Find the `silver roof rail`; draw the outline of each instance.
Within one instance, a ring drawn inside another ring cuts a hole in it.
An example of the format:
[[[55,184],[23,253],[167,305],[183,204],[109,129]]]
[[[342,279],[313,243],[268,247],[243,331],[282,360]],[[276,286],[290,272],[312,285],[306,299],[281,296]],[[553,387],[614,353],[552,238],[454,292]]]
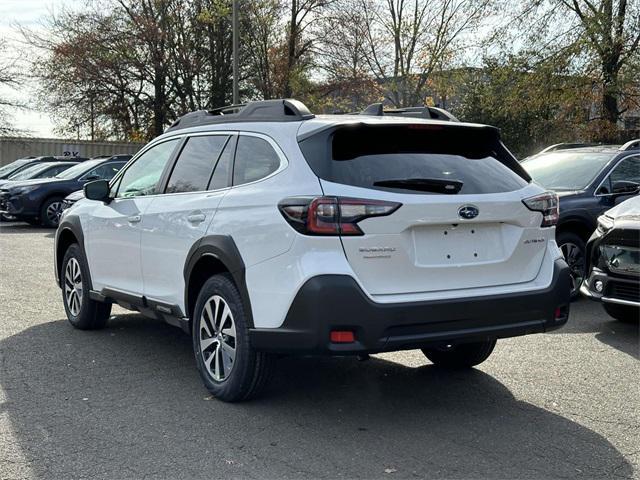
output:
[[[366,109],[359,113],[360,115],[373,116],[392,116],[418,118],[423,118],[459,122],[459,121],[456,117],[446,110],[436,107],[430,107],[426,106],[422,107],[416,107],[396,108],[384,110],[382,103],[374,103],[365,108]]]
[[[172,131],[185,128],[211,124],[238,122],[262,122],[266,121],[281,122],[307,120],[315,117],[302,102],[292,99],[256,101],[244,104],[234,105],[207,110],[201,110],[185,114],[177,119],[166,131]]]
[[[640,139],[636,139],[627,142],[620,147],[619,150],[621,151],[625,151],[637,149],[640,149]]]

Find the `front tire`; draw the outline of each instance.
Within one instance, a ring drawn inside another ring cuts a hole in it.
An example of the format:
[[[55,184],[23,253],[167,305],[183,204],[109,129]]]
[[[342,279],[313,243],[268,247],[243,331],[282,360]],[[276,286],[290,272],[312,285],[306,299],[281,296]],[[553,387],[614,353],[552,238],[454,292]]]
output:
[[[603,306],[606,312],[612,317],[619,321],[626,323],[638,323],[640,320],[640,309],[636,307],[631,306],[608,303],[603,303]]]
[[[586,275],[586,248],[584,240],[573,232],[562,232],[557,235],[557,243],[562,252],[570,270],[571,289],[570,300],[575,300],[580,294],[579,289]]]
[[[227,402],[247,400],[257,395],[264,386],[270,376],[272,359],[268,354],[257,352],[251,347],[249,340],[249,328],[243,303],[234,282],[228,275],[215,275],[205,282],[198,296],[192,321],[192,340],[197,367],[205,386],[214,397]]]
[[[83,330],[91,330],[104,328],[111,313],[111,304],[99,302],[91,299],[89,295],[89,272],[85,258],[78,244],[72,244],[65,253],[60,274],[62,285],[63,304],[69,321],[74,327]]]
[[[63,209],[63,199],[59,197],[53,197],[46,199],[41,208],[40,218],[43,226],[51,228],[57,228]]]
[[[454,345],[450,345],[434,348],[422,349],[423,354],[433,363],[439,367],[457,369],[470,368],[479,364],[486,360],[492,353],[496,344],[496,339],[487,341]]]

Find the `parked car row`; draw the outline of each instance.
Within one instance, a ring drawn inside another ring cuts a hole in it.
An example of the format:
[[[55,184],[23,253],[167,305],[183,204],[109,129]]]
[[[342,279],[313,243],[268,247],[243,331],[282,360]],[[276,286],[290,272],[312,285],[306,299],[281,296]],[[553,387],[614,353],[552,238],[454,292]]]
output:
[[[580,287],[587,274],[587,242],[598,225],[598,217],[611,208],[640,193],[640,140],[635,140],[621,146],[617,145],[577,146],[555,145],[534,156],[525,159],[521,163],[536,183],[556,193],[559,198],[560,216],[556,229],[556,239],[571,269],[572,289],[572,297],[576,298],[579,294]]]
[[[0,169],[0,214],[5,219],[24,221],[30,224],[51,227],[57,227],[64,205],[65,197],[82,189],[83,185],[92,180],[110,180],[126,163],[132,155],[97,156],[91,159],[62,157],[38,157],[18,160]]]

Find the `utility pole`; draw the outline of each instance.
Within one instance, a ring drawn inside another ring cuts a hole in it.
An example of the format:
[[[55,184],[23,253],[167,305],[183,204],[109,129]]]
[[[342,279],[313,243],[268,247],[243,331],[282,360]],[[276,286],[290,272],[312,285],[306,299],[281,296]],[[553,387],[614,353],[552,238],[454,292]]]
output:
[[[239,24],[238,0],[233,0],[232,13],[232,44],[233,66],[233,104],[235,105],[239,103],[239,60],[238,56],[239,48],[239,31],[238,22]]]

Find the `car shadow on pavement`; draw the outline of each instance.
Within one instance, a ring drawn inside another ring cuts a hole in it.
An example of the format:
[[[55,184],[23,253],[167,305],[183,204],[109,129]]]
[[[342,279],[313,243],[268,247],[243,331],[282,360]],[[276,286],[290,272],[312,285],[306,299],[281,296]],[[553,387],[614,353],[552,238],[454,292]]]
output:
[[[0,406],[0,416],[8,416],[12,432],[32,476],[39,478],[139,478],[143,476],[170,478],[339,478],[602,478],[612,475],[625,478],[633,474],[630,464],[604,437],[573,421],[515,398],[503,384],[479,369],[462,372],[446,372],[429,365],[414,368],[375,357],[363,363],[353,358],[279,358],[274,379],[262,398],[239,404],[226,404],[211,398],[203,387],[195,369],[189,337],[173,327],[135,315],[117,315],[105,330],[92,332],[74,330],[63,320],[33,326],[0,342],[0,381],[5,400]]]
[[[586,299],[579,299],[571,304],[571,311],[569,321],[560,329],[549,333],[554,334],[575,334],[594,333],[596,339],[605,344],[638,359],[640,358],[640,325],[621,322],[609,316],[600,304]],[[576,321],[577,317],[581,321]]]
[[[30,225],[26,223],[12,223],[0,222],[0,234],[17,234],[34,233],[34,232],[46,230],[44,227]]]

